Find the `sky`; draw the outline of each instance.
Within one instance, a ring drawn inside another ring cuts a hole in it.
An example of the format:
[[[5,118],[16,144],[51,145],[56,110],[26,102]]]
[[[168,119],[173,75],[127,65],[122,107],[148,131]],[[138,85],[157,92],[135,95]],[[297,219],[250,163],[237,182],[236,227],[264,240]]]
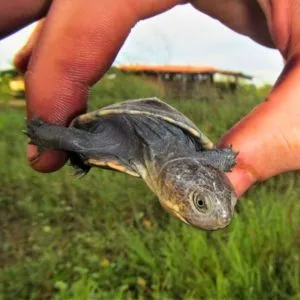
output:
[[[256,84],[274,83],[282,68],[283,62],[279,52],[259,45],[248,38],[238,34],[227,28],[217,21],[201,13],[193,8],[189,4],[184,6],[179,6],[167,12],[155,17],[139,22],[132,30],[115,61],[115,64],[135,63],[168,64],[208,65],[223,69],[236,70],[254,76]],[[11,64],[12,58],[16,52],[26,41],[34,26],[34,24],[3,40],[0,43],[0,69],[7,69]]]

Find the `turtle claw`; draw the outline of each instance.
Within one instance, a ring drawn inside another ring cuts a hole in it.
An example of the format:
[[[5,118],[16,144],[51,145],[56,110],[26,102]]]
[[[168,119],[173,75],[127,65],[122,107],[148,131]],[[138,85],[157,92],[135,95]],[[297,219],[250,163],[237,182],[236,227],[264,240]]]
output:
[[[31,119],[26,121],[27,125],[28,128],[37,127],[37,128],[45,124],[46,123],[39,118],[40,117],[35,116]]]
[[[68,162],[73,168],[74,173],[73,174],[75,177],[80,178],[87,174],[89,172],[90,168],[91,167],[85,164],[84,164],[83,160],[77,155],[73,153],[70,153],[69,160],[69,162]]]
[[[73,176],[79,178],[81,178],[85,176],[87,172],[85,170],[81,169],[77,168],[79,169],[74,169],[74,171]]]
[[[23,130],[22,132],[32,139],[36,136],[36,132],[37,128],[38,128],[44,123],[41,120],[36,117],[35,117],[30,120],[26,120],[27,130]]]
[[[37,143],[32,140],[31,132],[30,134],[29,131],[25,130],[21,130],[21,132],[29,138],[28,143],[29,145],[33,145],[37,146],[39,154],[40,153],[44,151],[44,148],[41,146],[37,145]]]
[[[232,145],[230,145],[227,147],[222,149],[223,152],[226,156],[226,162],[224,166],[225,172],[231,172],[233,167],[236,165],[236,158],[239,153],[234,151]]]
[[[39,136],[38,131],[41,126],[45,124],[42,120],[37,117],[34,117],[30,120],[26,120],[27,130],[22,130],[22,134],[23,133],[31,139],[29,140],[28,144],[36,145],[38,149],[38,152],[41,153],[44,151],[45,151],[45,147],[43,145],[42,141]]]

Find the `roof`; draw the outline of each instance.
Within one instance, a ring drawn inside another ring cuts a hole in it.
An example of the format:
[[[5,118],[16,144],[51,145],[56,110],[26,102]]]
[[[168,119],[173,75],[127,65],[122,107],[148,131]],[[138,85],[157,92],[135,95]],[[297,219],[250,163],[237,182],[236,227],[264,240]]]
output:
[[[145,72],[152,73],[174,73],[197,74],[212,74],[217,73],[227,75],[232,75],[242,77],[248,79],[252,79],[252,76],[247,75],[242,73],[243,72],[220,69],[211,66],[177,65],[154,65],[134,64],[124,65],[115,66],[120,70],[126,72],[141,73]]]

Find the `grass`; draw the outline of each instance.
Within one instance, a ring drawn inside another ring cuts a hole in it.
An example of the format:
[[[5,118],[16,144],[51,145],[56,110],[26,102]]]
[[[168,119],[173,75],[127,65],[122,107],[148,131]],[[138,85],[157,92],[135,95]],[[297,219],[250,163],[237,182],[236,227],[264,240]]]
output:
[[[300,177],[298,172],[285,174],[254,187],[239,201],[233,222],[227,229],[217,232],[199,231],[176,220],[163,211],[154,195],[147,189],[141,180],[105,170],[94,169],[82,179],[72,176],[72,170],[67,166],[54,174],[37,174],[28,167],[24,152],[26,140],[21,131],[24,127],[24,111],[4,107],[0,112],[0,242],[0,299],[51,299],[60,300],[71,299],[270,299],[300,299]],[[264,96],[253,88],[242,89],[237,95],[226,95],[221,98],[208,96],[208,101],[186,101],[173,99],[169,102],[186,114],[200,126],[202,130],[215,140]],[[105,79],[91,91],[91,107],[97,107],[123,99],[153,95],[162,95],[162,91],[133,77],[118,76],[115,80]]]

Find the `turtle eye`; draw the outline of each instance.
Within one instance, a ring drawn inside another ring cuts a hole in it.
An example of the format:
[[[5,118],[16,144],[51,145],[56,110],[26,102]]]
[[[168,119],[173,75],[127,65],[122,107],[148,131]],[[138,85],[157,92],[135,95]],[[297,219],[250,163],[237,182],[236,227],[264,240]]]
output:
[[[193,196],[193,203],[196,209],[199,211],[204,213],[208,211],[208,206],[205,199],[199,195],[195,194]]]

